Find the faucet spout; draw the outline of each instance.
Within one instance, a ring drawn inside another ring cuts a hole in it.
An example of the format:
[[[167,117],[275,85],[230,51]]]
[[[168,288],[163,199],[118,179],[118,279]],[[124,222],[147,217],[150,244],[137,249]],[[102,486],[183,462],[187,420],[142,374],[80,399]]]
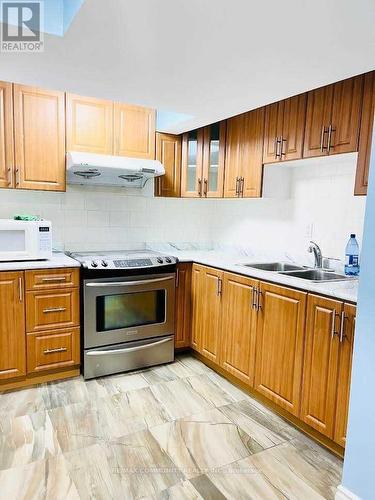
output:
[[[311,240],[308,248],[308,252],[314,254],[315,262],[315,263],[314,267],[320,269],[322,268],[322,263],[323,259],[321,250],[318,244],[312,241]]]

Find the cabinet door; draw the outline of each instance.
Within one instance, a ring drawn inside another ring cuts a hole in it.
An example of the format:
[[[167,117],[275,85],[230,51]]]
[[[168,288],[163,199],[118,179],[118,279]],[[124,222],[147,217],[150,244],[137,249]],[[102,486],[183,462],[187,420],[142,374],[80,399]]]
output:
[[[335,424],[334,441],[345,448],[346,442],[346,436],[348,416],[351,378],[352,358],[354,342],[354,335],[356,319],[356,307],[345,303],[342,319],[340,342],[339,368],[338,370],[337,395]]]
[[[66,94],[66,111],[67,151],[87,152],[99,154],[113,154],[113,102],[108,100],[102,100],[90,97],[86,97],[70,94]]]
[[[188,263],[182,263],[177,265],[176,289],[175,330],[175,347],[178,348],[189,347],[191,342],[191,289],[192,269],[192,265]]]
[[[306,300],[306,293],[270,284],[261,283],[260,309],[258,313],[256,352],[255,387],[259,392],[295,416],[299,416],[300,408],[300,397],[303,359]]]
[[[181,165],[181,136],[161,133],[156,133],[156,159],[162,163],[165,169],[165,175],[155,179],[155,196],[168,197],[180,197]]]
[[[202,352],[202,341],[203,319],[203,310],[205,306],[204,287],[204,267],[197,264],[193,264],[192,269],[192,292],[191,296],[192,316],[191,343],[191,347],[198,352]]]
[[[241,189],[241,197],[260,197],[262,189],[262,181],[263,169],[262,158],[264,130],[264,107],[263,107],[245,114],[246,115],[243,131],[241,150],[241,174],[242,178]]]
[[[289,98],[284,101],[284,107],[282,133],[281,144],[281,159],[284,161],[301,159],[303,154],[303,146],[305,125],[307,94],[302,94]]]
[[[0,380],[26,375],[25,327],[24,294],[24,281],[23,272],[0,272]]]
[[[225,144],[226,126],[226,122],[223,121],[204,128],[203,165],[203,186],[202,195],[205,197],[223,197],[224,181]]]
[[[256,326],[257,313],[254,308],[255,296],[254,290],[258,288],[258,281],[254,280],[234,274],[224,273],[223,285],[222,318],[219,363],[226,371],[232,374],[247,384],[253,386],[254,381]]]
[[[284,105],[285,101],[279,101],[265,107],[265,130],[264,135],[263,158],[263,164],[278,162],[281,159],[280,148],[280,142],[283,132],[283,125]]]
[[[25,86],[14,84],[14,130],[16,177],[16,187],[27,189],[55,191],[65,191],[65,186],[65,93],[45,90],[35,87]]]
[[[333,85],[329,85],[309,92],[307,96],[307,102],[306,121],[303,157],[310,157],[323,156],[327,154],[328,144],[328,130],[331,118],[333,95]]]
[[[133,157],[147,159],[155,159],[155,110],[153,109],[119,103],[115,103],[114,108],[114,154],[116,155]]]
[[[6,188],[10,188],[14,187],[14,159],[13,155],[14,151],[13,140],[13,117],[12,94],[12,84],[7,82],[0,81],[0,187]]]
[[[182,160],[181,183],[181,197],[201,197],[203,192],[203,129],[199,129],[183,134],[182,143]]]
[[[353,152],[358,150],[359,126],[360,122],[363,88],[363,75],[357,77],[348,79],[334,84],[333,97],[332,117],[331,122],[332,129],[331,140],[329,141],[328,150],[330,154]]]
[[[338,367],[340,318],[343,306],[342,302],[311,295],[309,294],[307,316],[306,341],[306,347],[304,365],[302,408],[301,415],[302,420],[329,438],[333,438],[337,384],[337,373]]]
[[[203,293],[201,297],[202,317],[201,315],[202,323],[201,354],[211,361],[218,363],[219,344],[221,320],[222,292],[223,271],[211,268],[205,267],[203,277],[204,281],[203,286]]]
[[[239,180],[241,169],[241,148],[243,129],[245,122],[245,113],[234,117],[227,120],[226,148],[225,159],[225,169],[224,192],[224,197],[228,198],[239,197]]]
[[[375,109],[375,71],[367,73],[364,78],[364,90],[362,111],[359,140],[359,147],[357,165],[357,170],[355,186],[355,195],[366,195],[367,193],[368,180],[370,161],[372,138]]]

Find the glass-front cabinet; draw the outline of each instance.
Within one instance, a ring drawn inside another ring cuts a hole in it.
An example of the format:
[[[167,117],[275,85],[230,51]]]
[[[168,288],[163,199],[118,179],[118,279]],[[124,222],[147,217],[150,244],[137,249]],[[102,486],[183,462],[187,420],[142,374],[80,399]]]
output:
[[[224,169],[225,147],[225,122],[221,122],[200,129],[188,132],[183,135],[182,148],[182,160],[181,193],[182,197],[223,197]]]

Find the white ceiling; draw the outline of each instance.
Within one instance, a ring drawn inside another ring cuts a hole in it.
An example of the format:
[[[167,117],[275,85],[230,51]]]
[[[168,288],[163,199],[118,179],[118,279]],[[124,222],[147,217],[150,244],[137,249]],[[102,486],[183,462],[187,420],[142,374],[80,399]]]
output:
[[[189,114],[195,118],[169,128],[170,132],[178,133],[219,120],[279,99],[347,77],[374,69],[375,65],[375,0],[369,0],[146,0],[86,0],[64,38],[45,35],[45,52],[40,54],[0,54],[0,79],[32,84],[89,95],[151,106],[161,110]]]

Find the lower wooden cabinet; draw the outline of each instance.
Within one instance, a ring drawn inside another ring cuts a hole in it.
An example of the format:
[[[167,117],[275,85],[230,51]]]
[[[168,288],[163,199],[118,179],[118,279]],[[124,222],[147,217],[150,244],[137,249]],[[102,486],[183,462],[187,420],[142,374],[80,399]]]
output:
[[[0,380],[13,378],[21,376],[26,373],[25,325],[24,302],[24,272],[0,272]]]
[[[256,307],[256,291],[258,287],[258,281],[245,277],[229,273],[224,273],[223,283],[222,312],[222,316],[219,349],[219,364],[228,372],[232,374],[247,384],[253,387],[254,381],[255,350],[257,314]]]
[[[300,409],[300,398],[303,362],[306,299],[308,294],[291,289],[262,282],[260,288],[259,309],[257,331],[255,381],[255,389],[275,403],[298,417]]]
[[[188,263],[182,263],[177,265],[176,288],[175,315],[176,319],[175,326],[175,348],[182,348],[189,347],[191,342],[191,286],[192,264]]]
[[[80,344],[79,327],[75,328],[55,330],[50,332],[36,333],[27,335],[27,369],[28,373],[36,373],[48,370],[60,369],[80,364]]]

